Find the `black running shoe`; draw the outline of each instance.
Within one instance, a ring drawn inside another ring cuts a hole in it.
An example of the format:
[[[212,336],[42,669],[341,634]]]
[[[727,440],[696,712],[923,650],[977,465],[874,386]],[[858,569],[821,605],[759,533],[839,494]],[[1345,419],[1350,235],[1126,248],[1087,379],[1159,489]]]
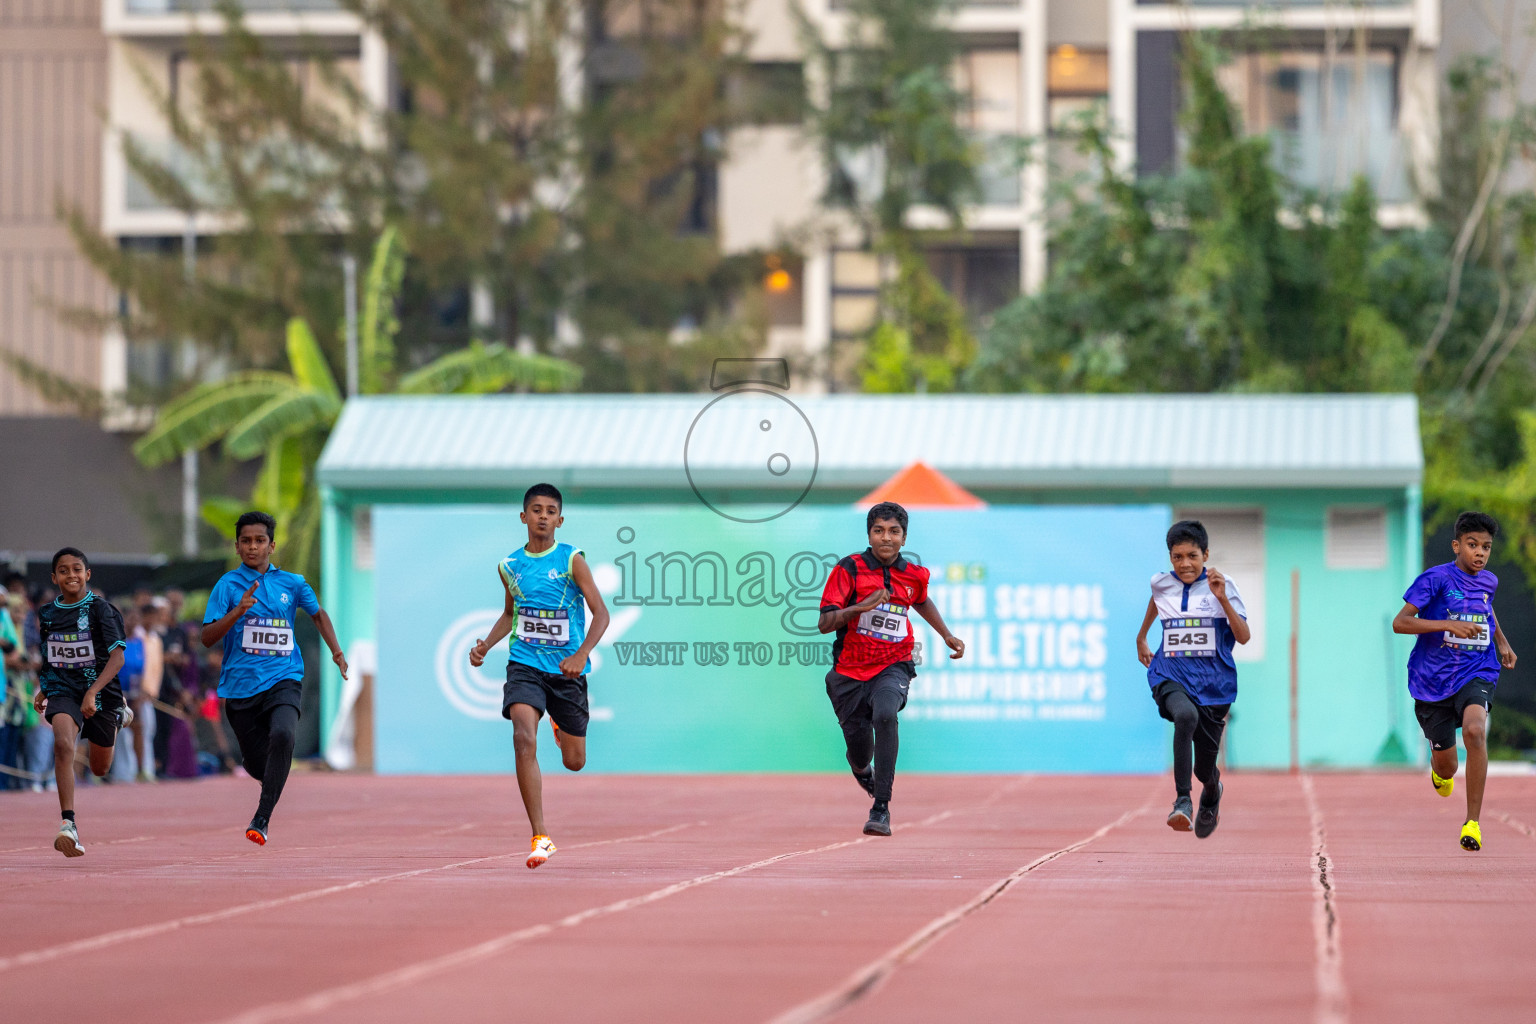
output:
[[[855,769],[851,769],[853,775],[865,792],[873,798],[875,795],[872,764],[866,766],[862,771]]]
[[[1194,830],[1197,838],[1208,838],[1215,830],[1219,822],[1219,806],[1224,787],[1219,780],[1214,788],[1215,792],[1215,798],[1207,803],[1207,790],[1202,790],[1202,796],[1195,821]]]
[[[252,820],[245,833],[246,838],[252,842],[263,846],[267,843],[268,833],[268,820],[257,814]]]
[[[872,808],[868,819],[863,828],[863,834],[871,836],[890,836],[892,833],[889,809]]]
[[[1188,795],[1181,795],[1176,800],[1172,811],[1167,819],[1167,824],[1175,830],[1183,832],[1191,831],[1194,815],[1192,801]]]

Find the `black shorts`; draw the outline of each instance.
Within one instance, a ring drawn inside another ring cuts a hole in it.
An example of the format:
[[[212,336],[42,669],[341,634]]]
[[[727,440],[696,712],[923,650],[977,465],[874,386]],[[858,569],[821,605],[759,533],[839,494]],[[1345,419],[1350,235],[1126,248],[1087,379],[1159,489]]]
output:
[[[905,707],[911,683],[916,674],[913,661],[902,661],[887,666],[869,680],[860,680],[838,673],[834,668],[825,678],[827,692],[840,725],[865,724],[871,720],[873,696],[880,689],[895,689],[900,693],[901,701],[898,711]]]
[[[114,682],[102,691],[97,700],[97,710],[87,719],[81,710],[80,699],[85,694],[57,693],[48,695],[44,718],[49,722],[58,714],[64,714],[74,720],[82,738],[97,746],[114,747],[116,735],[122,725],[123,713],[126,703],[119,688]]]
[[[502,716],[510,720],[512,704],[525,704],[533,707],[542,714],[547,712],[556,725],[564,732],[575,737],[585,737],[590,717],[586,676],[582,675],[573,678],[560,674],[546,673],[525,664],[509,661],[504,691]]]
[[[270,728],[270,712],[278,706],[289,705],[302,712],[302,680],[291,679],[278,682],[268,689],[249,697],[224,699],[225,715],[236,737],[241,750],[264,749]]]
[[[1456,744],[1456,731],[1462,724],[1466,708],[1474,704],[1480,705],[1487,711],[1491,711],[1491,705],[1496,683],[1488,680],[1474,679],[1449,697],[1433,702],[1415,700],[1415,712],[1424,735],[1434,750],[1453,749]]]
[[[1198,704],[1191,695],[1189,700],[1196,708],[1202,726],[1217,729],[1217,736],[1224,727],[1232,704],[1210,705]],[[1168,680],[1161,680],[1151,691],[1161,717],[1170,722],[1175,720],[1166,707],[1168,698],[1175,693],[1181,693],[1188,696],[1188,692],[1178,681]]]

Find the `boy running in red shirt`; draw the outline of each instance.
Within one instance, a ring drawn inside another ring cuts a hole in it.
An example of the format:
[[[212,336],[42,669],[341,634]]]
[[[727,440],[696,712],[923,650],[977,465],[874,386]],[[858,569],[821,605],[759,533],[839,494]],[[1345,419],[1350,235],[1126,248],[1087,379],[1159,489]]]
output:
[[[875,799],[863,834],[891,836],[890,807],[898,749],[897,713],[904,707],[915,671],[909,610],[917,610],[954,653],[949,656],[956,660],[964,654],[964,643],[949,631],[936,607],[928,599],[929,570],[900,556],[907,535],[908,513],[895,502],[881,502],[869,510],[866,521],[869,546],[864,552],[841,559],[831,572],[822,597],[818,627],[821,633],[835,632],[833,669],[826,676],[826,689],[845,737],[847,761],[861,787]]]

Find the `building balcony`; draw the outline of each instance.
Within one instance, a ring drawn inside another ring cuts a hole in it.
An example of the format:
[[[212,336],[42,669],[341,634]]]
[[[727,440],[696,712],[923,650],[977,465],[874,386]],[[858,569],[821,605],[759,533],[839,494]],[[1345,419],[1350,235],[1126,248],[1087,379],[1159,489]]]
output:
[[[225,23],[216,0],[103,0],[103,31],[105,35],[133,38],[175,38],[198,34],[218,34]],[[343,7],[339,0],[243,0],[245,26],[253,33],[265,36],[356,37],[364,28],[359,18]]]

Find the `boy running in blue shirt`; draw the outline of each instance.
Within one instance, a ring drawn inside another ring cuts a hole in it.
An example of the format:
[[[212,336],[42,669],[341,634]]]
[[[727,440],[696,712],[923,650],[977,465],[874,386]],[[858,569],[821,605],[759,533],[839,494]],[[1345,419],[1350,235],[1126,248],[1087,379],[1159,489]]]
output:
[[[112,765],[117,731],[130,725],[133,717],[117,679],[124,663],[125,630],[122,615],[113,605],[89,591],[91,572],[86,555],[78,549],[66,546],[53,556],[51,576],[60,596],[37,610],[43,661],[34,706],[53,728],[55,775],[62,819],[53,847],[67,857],[83,856],[74,813],[75,757],[79,738],[89,743],[88,760],[92,773],[105,778]]]
[[[554,539],[555,530],[563,524],[563,497],[551,484],[536,484],[525,493],[520,519],[527,526],[528,542],[498,563],[498,574],[504,594],[504,610],[487,637],[477,642],[469,654],[471,665],[480,666],[491,649],[512,631],[502,716],[513,722],[517,781],[533,833],[527,868],[541,866],[557,850],[545,829],[542,805],[542,778],[537,759],[536,741],[539,719],[548,712],[566,769],[579,772],[584,766],[589,707],[586,673],[591,669],[589,657],[611,620],[582,550]],[[591,630],[586,629],[586,609],[592,610]]]
[[[1176,799],[1166,823],[1177,831],[1194,831],[1199,839],[1212,835],[1219,821],[1219,806],[1223,790],[1217,760],[1228,713],[1238,690],[1233,652],[1235,644],[1246,644],[1252,635],[1237,585],[1216,569],[1208,567],[1208,533],[1198,520],[1175,522],[1165,537],[1173,570],[1160,572],[1151,578],[1152,595],[1137,640],[1138,658],[1148,669],[1148,681],[1162,717],[1174,723],[1173,753]],[[1152,621],[1161,618],[1162,639],[1155,655],[1145,642]],[[1198,817],[1191,804],[1191,771],[1203,783]]]
[[[236,736],[246,771],[262,783],[258,807],[244,835],[259,846],[267,843],[270,817],[286,783],[291,764],[302,699],[304,664],[294,636],[294,615],[300,607],[311,616],[344,679],[348,668],[331,621],[303,576],[272,566],[276,520],[266,512],[252,511],[240,516],[236,524],[236,548],[243,565],[224,574],[211,591],[200,636],[206,649],[222,642],[222,661],[217,694],[225,700],[225,713]]]
[[[1479,819],[1487,772],[1486,726],[1500,667],[1513,668],[1517,659],[1494,617],[1492,602],[1499,580],[1486,568],[1498,527],[1492,517],[1478,512],[1464,512],[1457,518],[1452,546],[1455,561],[1436,566],[1420,574],[1404,595],[1405,604],[1393,621],[1393,632],[1418,636],[1408,662],[1409,687],[1423,733],[1431,745],[1431,782],[1439,796],[1450,797],[1457,765],[1456,731],[1459,726],[1467,751],[1467,818],[1461,830],[1460,845],[1471,852],[1482,849]]]

